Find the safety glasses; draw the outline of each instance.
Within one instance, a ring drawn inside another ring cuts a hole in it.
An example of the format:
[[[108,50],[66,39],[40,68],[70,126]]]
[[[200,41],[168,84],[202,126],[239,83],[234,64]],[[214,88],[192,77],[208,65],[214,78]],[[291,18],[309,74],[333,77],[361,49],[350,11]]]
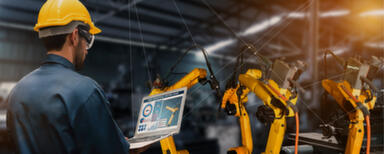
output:
[[[95,37],[95,36],[89,33],[89,27],[81,25],[78,26],[79,34],[79,35],[83,37],[87,41],[87,45],[86,49],[88,50],[92,47]]]

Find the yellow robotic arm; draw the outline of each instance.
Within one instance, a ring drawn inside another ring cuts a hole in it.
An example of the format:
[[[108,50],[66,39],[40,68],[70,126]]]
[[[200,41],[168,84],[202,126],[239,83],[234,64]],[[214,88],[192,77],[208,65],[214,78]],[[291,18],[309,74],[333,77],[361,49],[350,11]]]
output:
[[[194,69],[180,80],[171,86],[163,88],[164,89],[153,89],[149,95],[153,95],[165,92],[184,87],[191,88],[191,87],[199,82],[199,80],[203,80],[206,79],[207,73],[205,69],[197,68]],[[190,153],[186,150],[177,150],[174,141],[173,136],[171,136],[161,140],[160,142],[163,154],[187,154]]]
[[[165,92],[184,87],[190,88],[194,85],[198,83],[204,84],[209,83],[212,89],[216,90],[217,95],[220,96],[220,88],[218,83],[215,77],[212,73],[212,71],[210,71],[211,75],[210,76],[210,80],[206,79],[207,73],[206,69],[196,68],[193,70],[176,83],[170,86],[161,88],[157,88],[153,89],[149,95],[153,95]],[[163,154],[186,154],[190,153],[186,150],[177,150],[172,136],[169,137],[161,140],[160,142]],[[168,107],[166,108],[174,113],[177,109],[175,108],[170,108]],[[171,119],[170,117],[169,123],[171,123],[173,115],[173,113]]]
[[[260,76],[261,72],[259,70],[255,70],[251,69],[252,70],[248,70],[246,74],[240,74],[239,79],[240,83],[246,87],[251,91],[259,98],[263,101],[264,105],[270,107],[273,111],[275,116],[278,115],[279,117],[275,117],[271,125],[267,142],[266,148],[264,153],[272,154],[276,154],[280,153],[281,148],[286,128],[286,121],[285,117],[293,117],[296,112],[297,112],[294,106],[297,100],[297,96],[290,100],[286,99],[286,97],[290,98],[292,94],[286,89],[281,88],[272,80],[268,80],[268,83],[265,83],[259,80]],[[274,103],[278,102],[272,102],[276,99],[284,105],[286,109],[279,107]],[[288,115],[283,111],[287,109],[288,111]],[[291,102],[293,104],[287,104]],[[259,71],[260,73],[255,73]]]
[[[370,129],[369,110],[373,110],[376,100],[375,92],[377,91],[373,85],[366,77],[368,73],[369,69],[369,64],[360,63],[357,59],[353,58],[349,58],[346,63],[339,59],[340,63],[346,66],[345,69],[344,78],[341,82],[337,82],[330,80],[326,79],[322,81],[322,85],[325,90],[334,98],[339,105],[348,115],[350,121],[349,128],[349,132],[346,146],[345,150],[345,154],[356,154],[360,153],[364,137],[364,117],[367,125],[367,144],[366,153],[369,154],[370,150]],[[364,83],[368,84],[370,89],[363,88]],[[330,51],[326,51],[332,54],[334,54]]]
[[[208,56],[207,53],[204,48],[196,44],[194,44],[194,45],[185,51],[184,53],[171,68],[169,73],[166,75],[166,79],[179,63],[188,52],[195,48],[197,48],[201,50],[204,56],[206,64],[210,74],[209,79],[207,79],[207,73],[206,69],[196,68],[189,73],[180,80],[172,85],[167,87],[162,87],[160,79],[158,79],[160,83],[160,88],[154,88],[149,95],[153,95],[165,92],[184,87],[190,88],[194,85],[198,83],[204,84],[209,83],[211,88],[215,90],[218,97],[221,97],[219,84],[214,74],[210,64],[208,60]],[[161,146],[163,154],[187,154],[190,153],[186,150],[176,150],[176,148],[173,137],[171,136],[169,137],[164,139],[160,141]]]
[[[253,149],[252,132],[251,133],[249,118],[244,105],[248,101],[247,96],[248,92],[252,92],[263,101],[265,106],[272,110],[274,116],[270,122],[272,122],[267,143],[266,148],[264,153],[272,154],[276,154],[280,153],[281,148],[286,128],[286,117],[296,117],[297,129],[296,136],[296,148],[298,143],[298,118],[297,109],[295,105],[297,100],[297,95],[292,94],[288,88],[290,84],[288,80],[291,80],[298,70],[295,66],[295,68],[290,67],[281,61],[275,61],[273,70],[275,74],[279,68],[286,67],[286,71],[281,72],[277,75],[272,75],[272,77],[265,82],[261,80],[262,76],[262,71],[255,69],[250,69],[244,74],[240,74],[238,78],[239,83],[235,86],[233,85],[226,90],[223,97],[221,108],[226,110],[227,114],[235,116],[239,118],[242,140],[242,146],[232,148],[228,149],[228,153],[246,154],[251,153]],[[276,78],[284,78],[283,82],[279,81],[275,82]]]
[[[374,105],[376,101],[376,96],[372,95],[372,93],[368,91],[361,92],[361,90],[351,88],[348,82],[345,81],[338,83],[331,80],[323,80],[322,83],[323,88],[331,95],[332,95],[343,110],[347,113],[350,120],[348,138],[345,150],[345,154],[356,154],[360,153],[360,150],[363,142],[364,134],[364,118],[366,118],[367,128],[370,127],[369,122],[369,110],[373,109]],[[369,150],[368,142],[370,142],[370,131],[371,130],[367,129],[369,132],[367,132],[367,154]],[[351,111],[349,106],[354,107]],[[367,99],[371,97],[371,100]],[[360,103],[364,101],[366,103]]]
[[[158,88],[153,89],[149,95],[153,95],[180,88],[185,87],[190,88],[194,85],[198,83],[200,80],[205,79],[206,79],[207,73],[205,69],[200,68],[196,68],[193,70],[185,76],[180,80],[171,86],[163,88],[162,89]]]
[[[237,85],[237,87],[228,89],[225,92],[222,101],[221,108],[226,110],[228,115],[233,115],[239,118],[241,133],[242,142],[242,146],[230,148],[228,151],[229,154],[233,153],[238,154],[248,154],[252,153],[253,149],[252,133],[251,130],[250,124],[249,117],[244,105],[248,100],[246,95],[250,92],[247,88],[243,89],[240,85]]]

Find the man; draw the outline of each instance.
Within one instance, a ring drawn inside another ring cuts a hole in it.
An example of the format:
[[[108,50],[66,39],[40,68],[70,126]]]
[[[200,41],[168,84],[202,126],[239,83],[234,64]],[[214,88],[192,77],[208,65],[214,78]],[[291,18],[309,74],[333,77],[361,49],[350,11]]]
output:
[[[129,152],[129,144],[115,122],[112,118],[109,108],[109,103],[106,99],[103,91],[95,81],[74,71],[81,69],[89,48],[92,46],[94,35],[101,32],[92,22],[89,13],[82,3],[77,0],[48,0],[42,7],[39,13],[38,20],[34,30],[39,32],[39,38],[41,38],[48,52],[47,57],[40,67],[22,78],[12,91],[8,98],[7,126],[11,137],[15,143],[19,153],[41,153],[45,154],[62,153],[105,153],[116,154]]]

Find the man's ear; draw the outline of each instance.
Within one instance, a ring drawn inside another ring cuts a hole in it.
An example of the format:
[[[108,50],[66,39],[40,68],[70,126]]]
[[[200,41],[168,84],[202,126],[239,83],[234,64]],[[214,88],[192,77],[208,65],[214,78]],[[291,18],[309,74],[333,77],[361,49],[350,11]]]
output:
[[[79,39],[78,30],[76,27],[73,32],[69,35],[69,43],[74,46],[77,46],[79,42]]]

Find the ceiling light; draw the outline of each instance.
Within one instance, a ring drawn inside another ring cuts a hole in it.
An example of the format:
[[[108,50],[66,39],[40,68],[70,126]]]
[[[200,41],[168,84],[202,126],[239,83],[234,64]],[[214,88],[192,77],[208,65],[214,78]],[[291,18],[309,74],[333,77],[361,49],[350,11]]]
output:
[[[228,39],[226,40],[220,41],[215,43],[215,44],[208,46],[205,48],[207,52],[212,52],[219,49],[226,47],[234,43],[236,41],[233,39]]]
[[[290,12],[292,13],[288,13],[287,17],[290,18],[305,18],[307,15],[307,13],[299,12]]]
[[[239,35],[244,36],[251,35],[262,31],[280,22],[282,18],[282,17],[278,15],[279,16],[274,16],[268,19],[261,22],[256,23],[251,26],[244,31],[240,33],[239,34]]]
[[[361,13],[360,16],[364,17],[367,16],[383,16],[384,14],[384,10],[371,10],[373,11],[369,11]]]
[[[331,10],[333,11],[329,11],[321,13],[320,14],[319,16],[324,18],[327,17],[336,17],[348,15],[350,12],[349,10]]]
[[[384,48],[384,42],[368,42],[364,44],[365,46],[373,48]]]

